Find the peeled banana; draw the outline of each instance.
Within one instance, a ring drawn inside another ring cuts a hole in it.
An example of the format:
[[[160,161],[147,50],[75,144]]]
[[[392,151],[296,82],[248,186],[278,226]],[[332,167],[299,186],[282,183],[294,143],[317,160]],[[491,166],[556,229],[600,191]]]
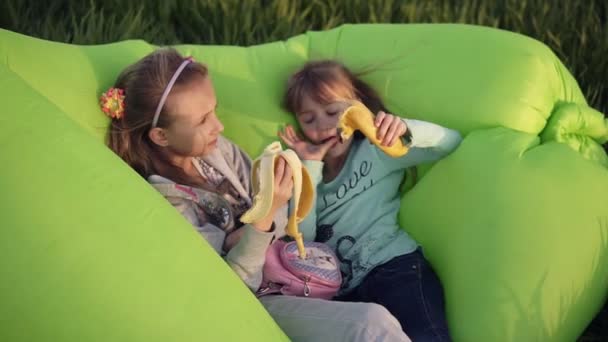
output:
[[[302,234],[299,232],[298,225],[308,214],[312,208],[314,196],[315,196],[312,180],[307,170],[302,164],[296,153],[290,149],[282,150],[281,144],[275,141],[266,147],[261,156],[253,162],[251,175],[254,195],[252,207],[240,217],[242,223],[251,223],[261,219],[267,216],[271,210],[274,190],[274,171],[276,163],[280,157],[284,158],[291,169],[294,184],[293,187],[293,210],[288,219],[288,223],[286,233],[296,241],[301,259],[306,258],[306,251],[304,247]]]
[[[408,152],[408,147],[404,145],[403,141],[399,139],[391,146],[384,146],[381,141],[376,137],[377,129],[374,124],[374,116],[370,110],[364,105],[357,101],[352,101],[351,104],[341,115],[338,122],[338,130],[342,141],[346,140],[352,136],[356,130],[360,131],[374,144],[389,156],[396,157],[400,157],[404,155]]]

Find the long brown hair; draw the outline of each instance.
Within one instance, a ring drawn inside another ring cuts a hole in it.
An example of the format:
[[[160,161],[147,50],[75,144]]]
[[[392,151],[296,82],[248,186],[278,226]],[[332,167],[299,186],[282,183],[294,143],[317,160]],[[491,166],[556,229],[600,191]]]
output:
[[[154,115],[156,108],[165,89],[171,78],[184,59],[174,48],[163,48],[150,53],[137,62],[127,67],[117,78],[114,87],[124,90],[125,96],[123,117],[119,119],[113,118],[110,123],[107,142],[109,147],[144,178],[156,174],[169,178],[179,183],[191,185],[202,186],[199,182],[192,179],[180,168],[172,164],[149,137],[148,133],[151,128]],[[194,61],[187,65],[176,80],[175,87],[187,84],[197,77],[207,77],[209,70],[203,65]],[[166,105],[162,108],[156,127],[167,128],[171,122],[172,118]]]
[[[358,98],[364,104],[374,113],[381,111],[388,112],[383,102],[377,92],[370,86],[360,79],[360,75],[355,74],[340,62],[333,60],[320,60],[318,61],[312,61],[307,63],[290,77],[287,84],[287,89],[283,100],[283,104],[286,110],[292,113],[296,113],[300,109],[302,98],[306,95],[311,96],[314,101],[321,103],[326,103],[333,99],[331,97],[334,90],[338,89],[345,98],[354,99]]]

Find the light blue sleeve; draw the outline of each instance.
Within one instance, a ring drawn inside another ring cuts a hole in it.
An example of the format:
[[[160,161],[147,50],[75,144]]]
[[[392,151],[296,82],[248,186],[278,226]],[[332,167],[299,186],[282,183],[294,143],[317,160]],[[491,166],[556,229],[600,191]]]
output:
[[[312,241],[316,238],[317,215],[316,211],[317,209],[317,197],[318,199],[317,189],[322,180],[322,172],[324,163],[321,161],[307,160],[303,160],[302,163],[309,173],[311,177],[312,182],[315,189],[315,193],[313,197],[313,202],[311,210],[304,220],[299,224],[299,229],[302,234],[305,241]]]
[[[433,123],[418,120],[406,119],[402,119],[406,124],[411,136],[411,143],[408,145],[409,149],[408,153],[401,157],[397,158],[393,158],[385,154],[378,148],[378,152],[386,168],[390,171],[411,167],[423,163],[436,161],[444,157],[456,149],[462,140],[460,133],[455,130],[449,129]]]

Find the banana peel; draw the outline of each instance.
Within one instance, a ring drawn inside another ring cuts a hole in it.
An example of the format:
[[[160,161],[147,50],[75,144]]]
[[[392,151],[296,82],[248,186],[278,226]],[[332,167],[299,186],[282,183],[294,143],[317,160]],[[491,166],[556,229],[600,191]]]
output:
[[[338,130],[340,139],[344,141],[350,138],[357,129],[364,134],[371,142],[388,155],[392,157],[400,157],[404,155],[408,152],[408,147],[403,143],[402,139],[398,139],[392,146],[384,146],[381,141],[377,137],[377,129],[374,124],[375,115],[364,105],[360,102],[356,101],[352,101],[349,106],[341,115],[338,122]]]
[[[241,216],[240,220],[244,223],[251,223],[266,217],[269,213],[271,209],[274,190],[274,172],[275,166],[280,157],[284,158],[291,170],[294,184],[293,189],[293,210],[288,219],[286,233],[296,241],[298,247],[300,258],[306,258],[306,252],[303,241],[303,237],[298,228],[298,224],[306,217],[312,208],[315,194],[314,187],[312,180],[307,170],[302,164],[298,156],[294,151],[289,149],[283,151],[280,142],[275,141],[266,147],[261,156],[253,162],[251,175],[254,195],[252,207]]]

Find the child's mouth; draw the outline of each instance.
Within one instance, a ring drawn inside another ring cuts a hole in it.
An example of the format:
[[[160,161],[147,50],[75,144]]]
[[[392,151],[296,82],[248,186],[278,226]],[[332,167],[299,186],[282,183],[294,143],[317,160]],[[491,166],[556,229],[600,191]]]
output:
[[[335,136],[331,136],[322,140],[321,139],[320,145],[323,144],[324,144],[333,139],[337,139],[339,143],[342,143],[342,139],[341,139],[339,134]]]

